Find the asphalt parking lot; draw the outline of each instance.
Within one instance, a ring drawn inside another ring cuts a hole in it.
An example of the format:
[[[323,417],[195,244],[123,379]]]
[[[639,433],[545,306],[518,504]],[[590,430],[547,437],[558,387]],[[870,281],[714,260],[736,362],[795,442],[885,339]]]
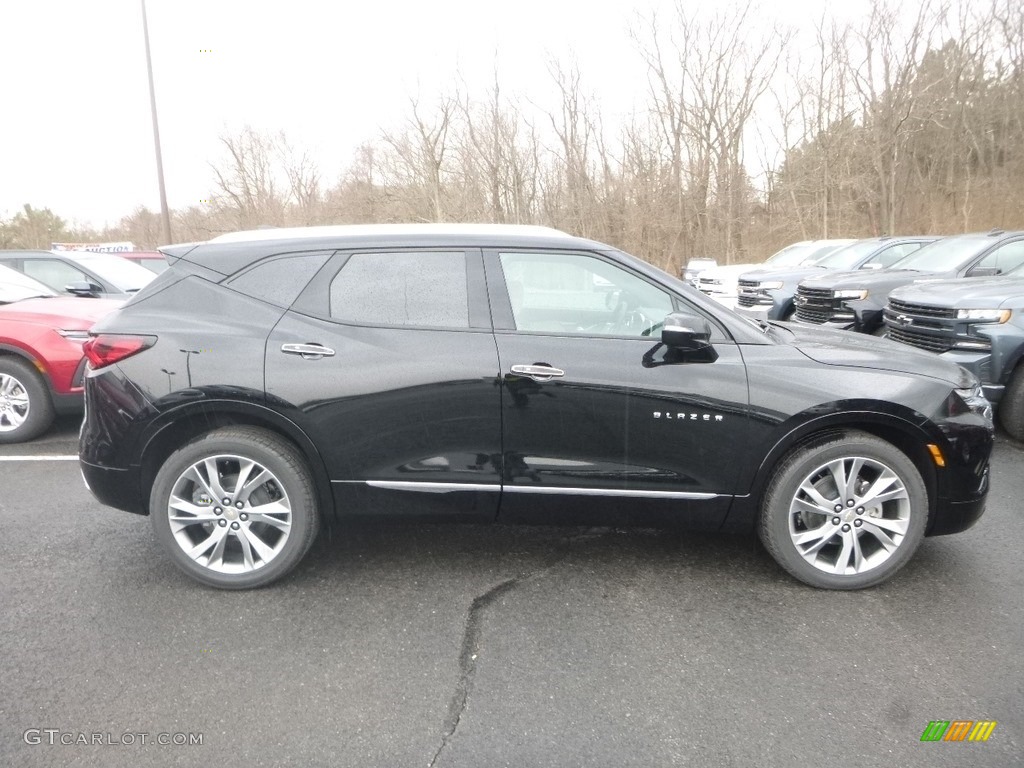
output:
[[[467,766],[964,766],[1024,765],[1024,577],[1021,562],[1024,447],[1000,436],[987,514],[966,534],[927,540],[909,566],[886,586],[855,593],[821,592],[798,584],[781,571],[753,539],[646,531],[422,525],[346,525],[321,538],[294,574],[268,589],[234,594],[208,589],[189,581],[155,545],[147,519],[103,508],[87,493],[71,455],[76,451],[76,421],[66,420],[39,442],[0,449],[0,515],[4,556],[0,561],[0,766]],[[999,723],[986,743],[921,742],[921,734],[932,720],[993,720]]]

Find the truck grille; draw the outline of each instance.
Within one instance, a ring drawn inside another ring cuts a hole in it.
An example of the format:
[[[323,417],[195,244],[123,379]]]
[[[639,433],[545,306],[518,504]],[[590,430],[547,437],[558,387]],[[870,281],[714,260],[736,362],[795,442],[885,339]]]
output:
[[[947,352],[953,348],[952,340],[948,338],[887,325],[887,337],[891,340],[932,352],[939,353]]]
[[[907,302],[890,298],[889,303],[889,308],[892,312],[915,316],[943,318],[954,318],[956,314],[956,310],[952,308],[926,305]]]
[[[740,279],[738,282],[738,305],[745,307],[752,307],[757,305],[757,289],[759,285],[759,280]]]
[[[798,286],[796,301],[796,317],[798,321],[817,324],[822,324],[828,321],[835,312],[842,309],[841,302],[834,299],[832,289],[812,289],[802,286]]]

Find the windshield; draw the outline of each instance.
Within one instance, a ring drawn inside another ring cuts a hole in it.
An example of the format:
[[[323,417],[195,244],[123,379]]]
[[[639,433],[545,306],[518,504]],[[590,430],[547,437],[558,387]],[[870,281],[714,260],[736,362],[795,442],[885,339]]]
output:
[[[840,242],[838,243],[829,243],[812,247],[809,251],[805,253],[805,258],[799,263],[804,266],[815,265],[820,265],[824,258],[837,251],[845,249],[848,243]]]
[[[849,245],[829,254],[824,258],[816,262],[817,266],[840,270],[853,270],[861,260],[869,256],[880,247],[878,241],[869,240],[859,242]]]
[[[121,257],[102,253],[75,253],[74,258],[78,263],[92,271],[121,290],[128,293],[137,291],[146,285],[155,277],[155,273]]]
[[[994,242],[989,235],[964,235],[945,238],[925,246],[891,266],[892,269],[908,269],[935,272],[943,272],[955,269],[975,256]]]
[[[815,249],[814,242],[803,242],[790,245],[774,254],[764,262],[767,265],[786,267],[787,266],[794,266],[803,262]]]
[[[13,269],[0,265],[0,303],[10,303],[33,297],[57,295],[53,290],[36,280]]]

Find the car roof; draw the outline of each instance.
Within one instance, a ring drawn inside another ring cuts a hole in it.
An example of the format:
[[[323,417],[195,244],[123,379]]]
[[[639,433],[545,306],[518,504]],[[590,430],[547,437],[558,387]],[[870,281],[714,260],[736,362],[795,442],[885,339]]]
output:
[[[36,249],[15,249],[13,250],[0,250],[0,258],[28,258],[51,257],[56,253],[46,250]]]
[[[455,237],[478,236],[522,236],[572,238],[569,234],[553,228],[533,225],[456,223],[402,223],[398,224],[376,224],[336,225],[282,228],[267,228],[226,233],[213,238],[208,242],[248,242],[274,240],[294,240],[328,238],[345,238],[407,236],[451,236]]]
[[[532,225],[427,223],[423,224],[395,224],[341,225],[293,228],[274,228],[227,233],[205,242],[162,247],[160,251],[175,259],[182,259],[226,275],[265,257],[286,252],[362,248],[418,247],[431,248],[456,247],[487,247],[574,248],[602,251],[614,250],[609,245],[574,236],[556,229]]]

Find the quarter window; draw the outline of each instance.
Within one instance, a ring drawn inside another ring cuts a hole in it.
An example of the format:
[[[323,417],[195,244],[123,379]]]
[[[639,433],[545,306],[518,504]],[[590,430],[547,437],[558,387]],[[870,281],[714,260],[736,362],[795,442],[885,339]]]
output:
[[[463,252],[427,252],[358,253],[351,255],[330,285],[330,312],[332,318],[354,324],[397,325],[451,328],[469,328],[469,312],[466,257]]]
[[[634,336],[657,335],[665,316],[674,310],[670,295],[629,272],[599,258],[580,254],[500,253],[500,259],[517,330],[563,334]]]
[[[235,289],[254,297],[282,307],[290,306],[316,273],[328,259],[329,253],[313,253],[275,259],[258,264],[232,280],[229,285]]]

